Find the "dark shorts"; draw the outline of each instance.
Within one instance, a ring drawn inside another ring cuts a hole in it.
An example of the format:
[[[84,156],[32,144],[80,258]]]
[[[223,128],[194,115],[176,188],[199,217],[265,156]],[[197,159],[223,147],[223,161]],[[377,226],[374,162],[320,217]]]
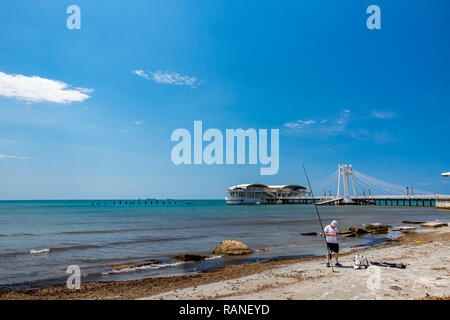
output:
[[[328,243],[327,241],[327,247],[329,248],[330,252],[339,253],[339,244],[337,243]]]

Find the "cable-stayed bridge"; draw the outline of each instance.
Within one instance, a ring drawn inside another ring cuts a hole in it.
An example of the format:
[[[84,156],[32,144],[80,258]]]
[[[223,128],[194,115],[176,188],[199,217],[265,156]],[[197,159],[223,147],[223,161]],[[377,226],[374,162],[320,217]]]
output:
[[[411,186],[402,186],[375,178],[360,172],[353,169],[352,165],[338,165],[338,170],[326,177],[313,187],[314,197],[312,195],[303,197],[294,203],[315,203],[323,205],[370,205],[393,206],[435,206],[437,200],[450,201],[450,195],[440,195],[428,191],[417,189]]]

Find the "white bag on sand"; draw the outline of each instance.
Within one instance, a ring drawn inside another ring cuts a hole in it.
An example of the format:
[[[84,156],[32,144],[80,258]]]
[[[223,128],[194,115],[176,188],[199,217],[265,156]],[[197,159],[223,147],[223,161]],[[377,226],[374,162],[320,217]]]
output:
[[[367,268],[369,266],[369,262],[368,262],[367,258],[361,255],[356,255],[354,261],[354,269]]]

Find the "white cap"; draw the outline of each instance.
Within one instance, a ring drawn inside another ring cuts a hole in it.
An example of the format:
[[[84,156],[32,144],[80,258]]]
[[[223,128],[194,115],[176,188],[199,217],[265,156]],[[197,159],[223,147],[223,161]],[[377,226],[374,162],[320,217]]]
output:
[[[336,220],[334,220],[330,223],[332,224],[330,225],[337,226],[337,224],[338,224]]]

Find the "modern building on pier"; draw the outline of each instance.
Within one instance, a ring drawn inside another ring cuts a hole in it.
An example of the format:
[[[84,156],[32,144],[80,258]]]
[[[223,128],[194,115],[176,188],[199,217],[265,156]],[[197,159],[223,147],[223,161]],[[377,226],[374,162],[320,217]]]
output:
[[[270,186],[262,184],[241,184],[230,187],[227,191],[227,196],[225,199],[227,204],[270,204],[293,203],[299,203],[305,196],[309,196],[310,194],[305,187],[298,185],[270,185]]]

